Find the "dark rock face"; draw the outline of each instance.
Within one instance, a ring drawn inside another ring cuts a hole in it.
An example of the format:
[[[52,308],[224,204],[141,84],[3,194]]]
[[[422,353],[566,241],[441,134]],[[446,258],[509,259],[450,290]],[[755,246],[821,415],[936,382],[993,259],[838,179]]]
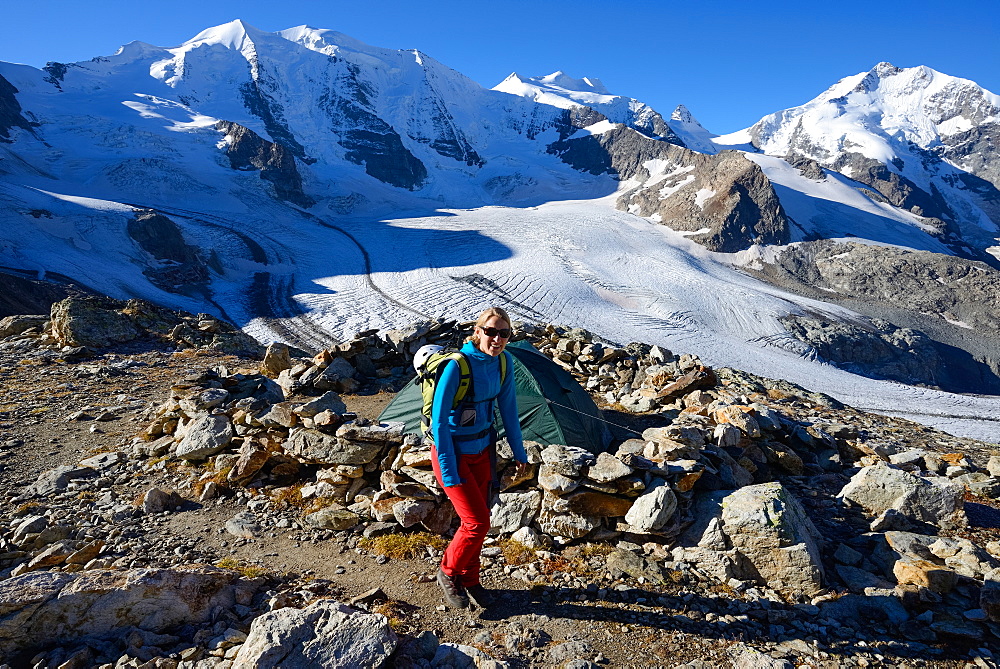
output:
[[[864,376],[889,379],[909,384],[939,385],[945,360],[938,352],[932,340],[925,333],[905,328],[898,328],[884,320],[874,319],[865,323],[853,323],[835,322],[820,318],[789,316],[781,321],[793,336],[813,347],[819,357],[844,369]]]
[[[209,279],[208,271],[198,254],[196,248],[185,243],[177,225],[163,214],[150,210],[143,210],[136,213],[136,217],[128,222],[127,229],[129,236],[137,242],[141,248],[158,260],[166,262],[165,266],[147,269],[143,271],[155,285],[175,293],[181,286],[204,283]]]
[[[785,156],[784,160],[794,167],[797,168],[804,177],[817,181],[825,179],[826,176],[818,162],[810,158],[794,152],[791,152]]]
[[[404,145],[400,136],[390,125],[376,115],[371,105],[371,100],[377,92],[360,80],[358,66],[348,65],[347,70],[320,100],[320,106],[332,120],[332,130],[338,137],[338,142],[346,151],[345,158],[358,165],[362,165],[370,176],[396,187],[415,190],[423,184],[427,176],[427,168]],[[453,153],[467,155],[467,160],[477,160],[478,155],[473,159],[455,139]],[[446,137],[439,145],[445,151],[450,143]]]
[[[445,107],[442,100],[433,89],[429,82],[424,81],[422,86],[424,90],[423,97],[430,109],[430,127],[431,133],[425,133],[417,129],[408,133],[409,137],[418,142],[426,144],[440,155],[462,162],[469,166],[482,167],[486,161],[479,155],[459,129],[457,125]]]
[[[756,244],[785,244],[789,238],[788,220],[771,184],[758,166],[735,151],[724,151],[716,155],[700,154],[670,143],[651,139],[630,128],[621,126],[599,135],[591,135],[570,139],[572,128],[591,125],[604,117],[591,110],[567,117],[560,131],[564,138],[550,145],[548,150],[576,169],[594,174],[608,174],[619,179],[637,178],[649,182],[619,197],[617,208],[646,216],[659,215],[660,221],[676,230],[697,232],[690,237],[713,251],[735,252]],[[672,166],[671,175],[658,180],[652,179],[646,166],[651,160]],[[673,191],[664,196],[664,189]]]
[[[10,130],[16,126],[30,132],[35,125],[23,116],[21,107],[15,96],[19,91],[2,76],[0,76],[0,141],[10,142]]]
[[[995,393],[1000,389],[1000,320],[995,307],[1000,299],[1000,272],[984,263],[927,252],[822,240],[788,246],[763,272],[766,279],[798,291],[807,287],[806,294],[845,305],[872,316],[878,312],[910,329],[869,327],[866,334],[842,325],[825,329],[814,326],[789,326],[790,331],[817,348],[819,355],[834,362],[851,364],[860,359],[869,374],[908,382],[907,377],[954,392]],[[868,344],[848,345],[839,342],[849,337]],[[928,367],[923,373],[911,356],[918,356]],[[920,335],[928,335],[933,352],[928,348]]]
[[[258,81],[254,80],[243,84],[240,89],[244,104],[253,114],[262,119],[269,135],[293,154],[293,155],[308,163],[304,148],[295,138],[284,119],[284,114],[280,105],[267,95]]]
[[[891,170],[887,165],[858,153],[846,152],[837,157],[831,168],[848,175],[853,179],[872,187],[890,203],[920,216],[939,218],[954,216],[939,193],[927,193],[907,178]]]
[[[300,176],[291,152],[281,144],[269,142],[244,126],[228,121],[219,121],[216,125],[217,129],[227,134],[232,139],[227,151],[232,168],[240,170],[260,170],[261,178],[271,182],[278,197],[304,207],[312,206],[315,202],[304,193]]]

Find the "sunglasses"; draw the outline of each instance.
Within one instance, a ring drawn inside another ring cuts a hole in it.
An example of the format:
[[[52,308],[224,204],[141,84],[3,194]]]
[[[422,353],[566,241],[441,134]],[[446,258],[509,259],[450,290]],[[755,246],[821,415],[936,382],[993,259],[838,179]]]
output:
[[[507,328],[499,329],[491,327],[479,327],[487,337],[494,337],[498,336],[504,339],[508,339],[511,335],[511,329]]]

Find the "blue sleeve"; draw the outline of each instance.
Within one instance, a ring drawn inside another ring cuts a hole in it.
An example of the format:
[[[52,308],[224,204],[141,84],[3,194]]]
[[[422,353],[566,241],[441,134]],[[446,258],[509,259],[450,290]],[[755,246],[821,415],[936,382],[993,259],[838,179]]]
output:
[[[447,487],[458,485],[462,482],[458,470],[458,460],[447,418],[451,411],[455,395],[457,391],[461,375],[458,365],[455,361],[447,361],[436,385],[431,414],[431,428],[443,484]]]
[[[507,373],[502,385],[498,398],[498,406],[508,442],[512,449],[515,460],[522,463],[527,463],[527,457],[523,442],[516,399],[516,391],[514,379],[514,366],[511,354],[505,351],[501,354],[507,357]]]

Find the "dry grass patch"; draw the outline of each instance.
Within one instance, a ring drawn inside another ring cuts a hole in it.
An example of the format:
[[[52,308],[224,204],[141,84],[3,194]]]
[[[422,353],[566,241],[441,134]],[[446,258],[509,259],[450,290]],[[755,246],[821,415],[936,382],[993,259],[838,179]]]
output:
[[[535,551],[522,543],[516,540],[508,538],[499,539],[497,543],[507,564],[516,566],[526,564],[534,560],[536,556]]]
[[[226,557],[218,561],[215,566],[224,569],[237,572],[249,579],[254,579],[269,574],[269,570],[258,565],[249,564],[231,557]]]
[[[439,535],[423,532],[414,533],[395,533],[373,538],[363,538],[358,544],[360,548],[369,552],[395,559],[410,559],[426,555],[428,548],[441,551],[448,545],[445,539]]]

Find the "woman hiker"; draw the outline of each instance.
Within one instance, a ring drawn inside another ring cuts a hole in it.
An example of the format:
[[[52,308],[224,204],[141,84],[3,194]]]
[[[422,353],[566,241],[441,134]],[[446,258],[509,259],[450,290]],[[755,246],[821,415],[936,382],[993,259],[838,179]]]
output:
[[[494,405],[498,408],[520,475],[527,466],[527,458],[522,439],[516,402],[512,355],[504,350],[512,331],[509,315],[502,308],[492,307],[483,311],[477,319],[474,331],[460,350],[469,362],[472,377],[471,402],[465,401],[452,408],[461,375],[457,361],[448,361],[435,387],[431,417],[432,465],[437,480],[454,506],[461,523],[444,554],[437,577],[447,603],[456,608],[468,608],[470,597],[481,608],[493,605],[493,595],[480,583],[480,553],[491,524],[488,498],[494,474],[497,432],[493,427]],[[501,380],[500,356],[506,356],[506,376]]]

